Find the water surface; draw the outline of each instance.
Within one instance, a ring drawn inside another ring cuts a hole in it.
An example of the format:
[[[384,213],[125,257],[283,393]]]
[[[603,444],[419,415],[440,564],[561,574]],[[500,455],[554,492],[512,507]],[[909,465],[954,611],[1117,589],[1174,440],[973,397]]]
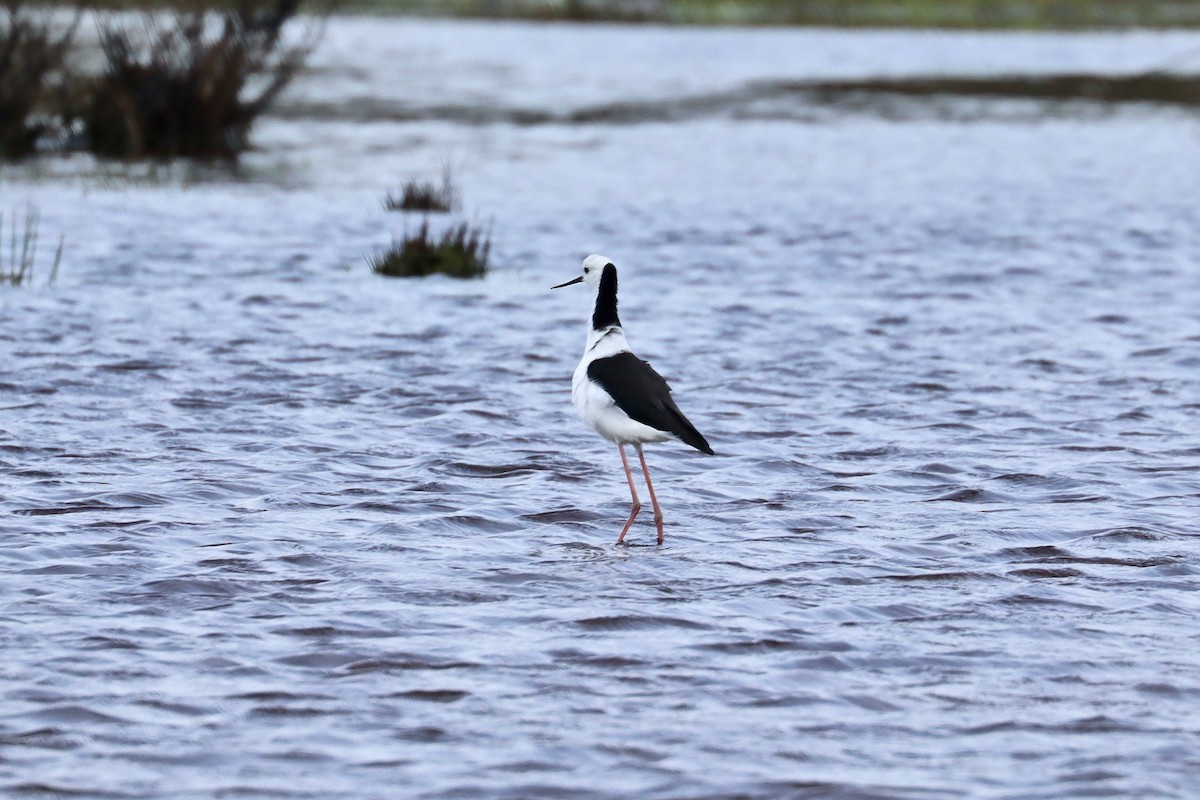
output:
[[[56,286],[0,293],[0,793],[10,797],[499,798],[1190,798],[1200,795],[1198,583],[1200,260],[1200,124],[1180,109],[1020,103],[816,110],[794,97],[634,123],[579,116],[581,109],[740,93],[746,86],[832,76],[1143,69],[1200,44],[1195,34],[1051,36],[688,30],[338,20],[313,70],[264,125],[240,176],[195,167],[142,171],[72,159],[6,169],[2,204],[38,203],[45,233],[66,232],[68,253]],[[568,391],[589,311],[586,291],[547,292],[598,250],[622,267],[622,318],[632,345],[672,381],[679,403],[720,455],[707,458],[675,443],[647,448],[668,529],[658,548],[648,514],[614,547],[629,502],[616,451],[575,420]],[[495,272],[482,282],[388,280],[371,275],[362,256],[418,222],[382,211],[381,196],[415,171],[436,175],[442,158],[456,167],[470,218],[493,225]]]

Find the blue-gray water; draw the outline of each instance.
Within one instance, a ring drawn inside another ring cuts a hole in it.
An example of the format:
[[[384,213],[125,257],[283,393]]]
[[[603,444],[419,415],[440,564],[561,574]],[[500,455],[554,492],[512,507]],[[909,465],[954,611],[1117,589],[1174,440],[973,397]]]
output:
[[[144,172],[72,159],[5,169],[0,206],[40,205],[44,241],[65,232],[68,251],[56,285],[0,291],[0,796],[104,798],[721,798],[1194,798],[1200,795],[1200,610],[1196,522],[1200,483],[1200,122],[1175,109],[1005,103],[816,110],[788,101],[720,105],[672,122],[566,122],[573,109],[731,91],[755,81],[830,75],[1150,68],[1200,44],[1193,35],[1031,36],[586,28],[353,20],[334,23],[316,65],[265,124],[240,178],[197,167]],[[679,403],[720,454],[709,459],[675,443],[646,449],[668,525],[659,549],[646,511],[623,548],[612,546],[629,502],[616,451],[575,420],[568,389],[589,314],[586,290],[549,292],[595,250],[622,267],[622,316],[632,346],[671,380]],[[493,226],[495,272],[482,282],[388,280],[371,275],[361,256],[417,223],[381,210],[382,194],[416,171],[436,176],[442,159],[456,169],[470,218]]]

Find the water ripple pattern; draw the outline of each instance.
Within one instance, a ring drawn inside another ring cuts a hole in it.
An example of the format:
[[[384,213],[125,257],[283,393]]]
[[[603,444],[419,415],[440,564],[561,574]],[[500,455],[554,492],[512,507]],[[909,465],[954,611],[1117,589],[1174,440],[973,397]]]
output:
[[[42,206],[44,230],[67,232],[68,256],[56,286],[0,292],[0,789],[3,797],[686,800],[742,798],[1192,798],[1200,796],[1197,501],[1200,496],[1200,176],[1195,119],[1173,109],[1144,108],[1029,118],[698,119],[634,126],[268,121],[243,181],[197,173],[111,186],[89,165],[10,168],[1,191]],[[568,395],[588,316],[586,293],[548,292],[596,250],[622,265],[622,314],[632,346],[662,371],[719,456],[705,459],[676,444],[651,447],[668,542],[659,549],[645,518],[614,548],[629,502],[616,452],[575,420]],[[373,277],[361,257],[404,225],[378,205],[387,187],[445,155],[456,164],[471,214],[493,220],[496,271],[479,283]],[[454,93],[519,72],[520,53],[556,53],[561,27],[466,25],[467,41],[490,31],[508,56],[460,49],[437,22],[340,22],[306,93],[329,96],[354,68],[394,81],[386,60],[359,64],[355,49],[365,40],[421,49]],[[941,35],[985,64],[1004,59],[1011,44],[1042,67],[1075,66],[1080,38],[960,40]],[[647,47],[628,69],[707,43],[712,32],[617,28],[586,35]],[[813,63],[872,41],[773,31]],[[1141,34],[1117,44],[1127,62],[1159,56],[1176,38]],[[553,111],[555,91],[504,99]],[[783,65],[742,77],[796,79]],[[607,59],[619,86],[637,81]]]

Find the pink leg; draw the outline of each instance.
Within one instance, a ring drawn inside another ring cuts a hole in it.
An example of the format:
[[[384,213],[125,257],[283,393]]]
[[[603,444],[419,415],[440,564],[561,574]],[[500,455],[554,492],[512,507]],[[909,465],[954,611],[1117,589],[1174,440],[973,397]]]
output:
[[[658,535],[657,544],[662,545],[664,540],[663,523],[663,516],[655,494],[642,449],[641,445],[635,445],[637,449],[644,477],[646,481],[654,510],[654,518]]]
[[[636,491],[631,471],[627,459],[623,444],[618,444],[619,450],[632,497],[632,508],[631,513],[620,534],[616,543],[621,544],[640,510],[641,504]]]

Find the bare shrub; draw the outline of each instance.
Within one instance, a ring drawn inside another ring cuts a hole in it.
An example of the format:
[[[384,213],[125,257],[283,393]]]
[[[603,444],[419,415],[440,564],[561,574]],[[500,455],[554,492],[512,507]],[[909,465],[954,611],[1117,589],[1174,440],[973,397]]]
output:
[[[35,14],[23,8],[23,0],[4,0],[0,28],[0,158],[16,158],[32,153],[41,137],[58,124],[58,118],[50,114],[47,108],[50,94],[62,80],[68,52],[82,15],[80,10],[56,32],[51,20],[52,15],[44,9]]]
[[[320,23],[310,23],[299,37],[285,38],[284,27],[297,11],[299,0],[237,0],[232,5],[213,11],[199,6],[179,8],[157,15],[146,14],[140,31],[109,19],[101,23],[101,38],[105,67],[84,120],[92,152],[99,155],[121,157],[166,157],[233,158],[249,146],[249,133],[255,121],[297,74],[319,38]]]

